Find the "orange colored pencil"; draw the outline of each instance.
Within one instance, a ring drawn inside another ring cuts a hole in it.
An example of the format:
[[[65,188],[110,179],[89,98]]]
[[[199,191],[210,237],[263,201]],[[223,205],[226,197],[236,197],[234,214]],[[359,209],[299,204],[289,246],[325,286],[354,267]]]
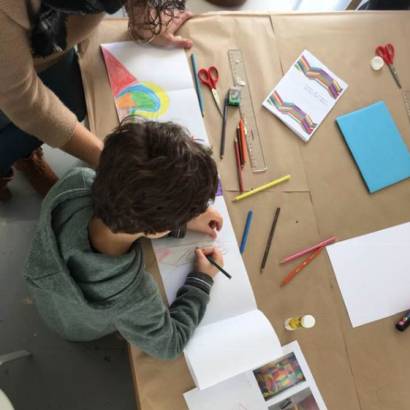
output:
[[[244,192],[243,184],[242,171],[241,167],[239,149],[238,143],[235,139],[234,141],[235,158],[236,160],[237,172],[239,185],[239,189],[241,193]]]
[[[301,271],[315,258],[320,254],[323,248],[322,246],[321,248],[319,248],[311,254],[301,263],[295,268],[287,274],[280,284],[281,287],[287,284]]]

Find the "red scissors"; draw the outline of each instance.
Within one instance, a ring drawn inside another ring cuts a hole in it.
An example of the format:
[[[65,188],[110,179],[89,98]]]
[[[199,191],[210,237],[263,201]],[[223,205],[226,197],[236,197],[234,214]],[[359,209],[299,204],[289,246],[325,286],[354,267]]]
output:
[[[208,68],[201,68],[198,72],[198,76],[201,82],[209,88],[211,92],[216,106],[221,116],[223,116],[220,98],[216,88],[217,83],[219,79],[219,72],[215,66],[211,66]]]
[[[402,88],[400,82],[399,77],[397,71],[394,66],[393,62],[394,62],[395,51],[394,46],[390,43],[387,44],[383,46],[381,45],[376,48],[376,54],[381,57],[388,66],[393,77],[397,85],[400,89]]]

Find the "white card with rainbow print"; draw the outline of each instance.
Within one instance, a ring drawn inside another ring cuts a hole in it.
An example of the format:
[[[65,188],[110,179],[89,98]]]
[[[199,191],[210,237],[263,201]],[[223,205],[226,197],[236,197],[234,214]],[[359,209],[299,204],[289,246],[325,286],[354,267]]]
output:
[[[180,49],[166,49],[142,46],[130,41],[122,42],[101,44],[101,47],[118,115],[120,121],[128,115],[138,115],[150,120],[165,121],[172,121],[187,128],[195,140],[203,144],[210,145],[205,128],[185,51]]]
[[[310,139],[319,126],[338,100],[347,89],[348,85],[320,61],[308,51],[304,50],[293,64],[286,74],[269,94],[262,104],[267,109],[276,116],[306,142]]]

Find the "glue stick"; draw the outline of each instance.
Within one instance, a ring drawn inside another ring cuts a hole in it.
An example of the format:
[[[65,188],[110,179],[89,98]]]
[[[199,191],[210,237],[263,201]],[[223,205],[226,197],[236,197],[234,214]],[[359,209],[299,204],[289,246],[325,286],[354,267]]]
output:
[[[310,328],[314,327],[315,323],[315,318],[311,315],[303,315],[305,316],[294,317],[288,318],[285,322],[284,324],[286,329],[291,331],[295,330],[299,328]]]

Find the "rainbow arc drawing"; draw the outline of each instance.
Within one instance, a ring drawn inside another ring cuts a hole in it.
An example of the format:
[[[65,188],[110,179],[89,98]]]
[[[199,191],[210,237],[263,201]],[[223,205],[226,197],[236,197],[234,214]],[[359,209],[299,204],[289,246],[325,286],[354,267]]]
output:
[[[295,121],[304,129],[306,133],[310,135],[314,130],[316,128],[317,124],[312,121],[311,117],[295,104],[291,102],[287,102],[283,100],[277,91],[274,91],[269,97],[267,101],[283,114],[289,116]]]
[[[104,47],[102,47],[102,51],[118,114],[120,120],[129,115],[137,115],[149,119],[157,119],[164,115],[169,109],[169,98],[165,90],[153,82],[145,81],[140,81],[131,73],[127,69],[113,54]]]
[[[310,65],[310,64],[303,54],[295,64],[296,69],[302,72],[307,78],[315,81],[327,90],[331,96],[335,99],[339,96],[343,89],[339,84],[337,80],[333,78],[330,74],[323,69],[318,67],[314,67]]]

